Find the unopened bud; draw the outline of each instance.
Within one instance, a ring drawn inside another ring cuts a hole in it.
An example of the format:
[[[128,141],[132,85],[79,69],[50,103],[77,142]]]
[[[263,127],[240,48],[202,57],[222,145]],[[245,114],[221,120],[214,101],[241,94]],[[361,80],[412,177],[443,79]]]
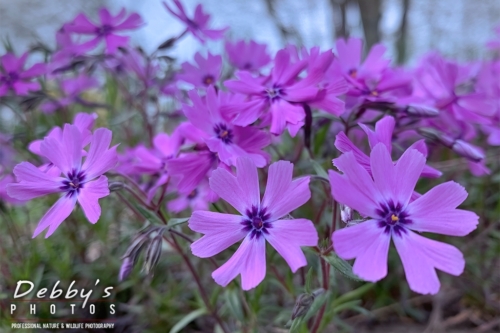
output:
[[[342,204],[340,205],[341,209],[341,213],[340,211],[341,216],[341,220],[345,223],[346,223],[350,222],[353,218],[353,209],[345,205]]]
[[[311,306],[314,301],[315,297],[311,294],[302,294],[298,297],[292,312],[292,321],[296,318],[304,316],[307,313]]]
[[[437,141],[450,149],[455,141],[455,140],[449,136],[443,133],[432,128],[420,128],[416,131],[423,136],[434,141]]]
[[[478,148],[473,145],[466,142],[462,140],[456,140],[453,144],[451,148],[452,150],[461,156],[465,157],[466,158],[475,162],[479,162],[485,158],[484,153]]]
[[[120,182],[111,182],[108,187],[109,187],[110,192],[118,191],[124,188],[124,183]]]
[[[119,275],[119,280],[120,282],[127,278],[131,272],[133,268],[134,264],[134,261],[129,257],[125,257],[120,268]]]
[[[150,273],[154,268],[157,264],[161,255],[163,238],[163,233],[161,232],[150,242],[148,247],[146,251],[146,256],[144,265],[144,269],[146,273]]]
[[[413,105],[408,105],[405,110],[408,114],[416,116],[425,117],[433,117],[439,115],[439,110],[435,108],[428,106],[411,104]]]

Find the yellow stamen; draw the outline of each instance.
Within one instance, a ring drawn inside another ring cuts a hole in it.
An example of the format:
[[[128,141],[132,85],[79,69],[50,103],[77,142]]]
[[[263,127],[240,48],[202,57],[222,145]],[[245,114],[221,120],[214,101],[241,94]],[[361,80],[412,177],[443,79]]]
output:
[[[399,220],[399,219],[396,215],[392,214],[391,219],[394,223],[395,222]]]
[[[376,90],[373,90],[371,93],[371,95],[376,96],[380,95],[379,94]]]
[[[223,138],[227,137],[229,133],[227,132],[229,131],[223,131],[221,135],[221,138]]]

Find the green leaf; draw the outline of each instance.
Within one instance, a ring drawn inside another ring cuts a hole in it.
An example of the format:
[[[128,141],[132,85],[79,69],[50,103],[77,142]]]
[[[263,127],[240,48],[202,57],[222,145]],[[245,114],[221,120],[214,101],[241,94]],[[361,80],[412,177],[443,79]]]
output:
[[[155,214],[150,211],[146,209],[142,206],[133,201],[132,200],[132,205],[152,224],[162,225],[163,223]]]
[[[169,227],[170,228],[180,224],[186,223],[190,218],[188,217],[184,218],[173,218],[168,221],[167,227]]]
[[[331,308],[334,308],[339,305],[350,301],[353,300],[361,298],[363,295],[375,286],[375,284],[371,283],[367,283],[352,291],[346,293],[333,300],[331,304]]]
[[[207,312],[205,308],[203,308],[193,311],[184,317],[178,322],[173,326],[169,333],[177,333],[184,329],[186,326],[194,320],[201,316],[206,314]]]
[[[323,257],[330,265],[336,269],[345,276],[353,280],[358,281],[364,281],[356,275],[354,274],[352,270],[352,266],[347,262],[339,257],[336,253],[332,253],[324,257],[323,255]]]
[[[312,266],[308,271],[306,276],[305,285],[305,292],[309,294],[312,292],[311,286],[312,284],[312,275],[313,271]]]
[[[315,155],[319,154],[320,150],[324,143],[330,128],[329,124],[320,128],[315,134],[313,151]]]
[[[326,179],[328,179],[328,174],[321,165],[321,164],[316,161],[312,159],[310,159],[310,161],[317,175]]]

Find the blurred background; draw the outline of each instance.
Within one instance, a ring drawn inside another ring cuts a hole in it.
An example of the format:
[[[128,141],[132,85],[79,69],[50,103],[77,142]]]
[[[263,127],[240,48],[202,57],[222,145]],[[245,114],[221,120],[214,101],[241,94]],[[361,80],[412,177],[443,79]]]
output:
[[[458,60],[470,60],[482,57],[486,51],[484,44],[494,36],[493,28],[500,23],[500,1],[495,0],[288,0],[205,0],[201,2],[212,17],[214,27],[230,26],[229,35],[234,38],[252,38],[268,44],[273,53],[287,42],[310,47],[318,45],[325,49],[333,46],[334,40],[342,36],[364,37],[369,45],[382,41],[389,49],[392,56],[400,63],[406,62],[411,64],[423,54],[431,50],[437,50]],[[116,10],[122,7],[138,12],[148,24],[132,34],[135,43],[151,52],[165,40],[183,29],[182,24],[167,14],[160,0],[135,1],[131,0],[46,0],[42,2],[34,0],[0,0],[0,38],[8,36],[14,42],[18,52],[22,52],[35,40],[39,40],[51,46],[55,45],[55,31],[65,22],[74,18],[77,13],[82,11],[92,16],[96,14],[99,7],[106,6]],[[172,55],[183,61],[188,59],[201,45],[190,36],[178,44]],[[191,13],[199,0],[184,0],[183,3]],[[222,48],[222,43],[217,42],[207,45],[211,49]]]

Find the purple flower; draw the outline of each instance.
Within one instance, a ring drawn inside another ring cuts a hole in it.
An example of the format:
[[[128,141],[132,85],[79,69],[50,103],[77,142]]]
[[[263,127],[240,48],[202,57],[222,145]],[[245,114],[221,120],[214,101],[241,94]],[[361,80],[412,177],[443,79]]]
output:
[[[123,8],[116,16],[112,16],[106,8],[102,8],[99,12],[100,23],[94,24],[82,13],[77,16],[72,23],[67,25],[64,27],[65,31],[79,34],[90,35],[94,37],[83,45],[87,46],[91,45],[94,49],[103,39],[106,44],[106,53],[114,55],[119,47],[126,47],[128,43],[129,37],[116,34],[118,32],[129,30],[136,29],[144,24],[141,18],[137,13],[133,13],[126,17],[126,12]]]
[[[258,43],[252,40],[248,42],[241,40],[233,43],[228,41],[225,44],[225,49],[227,53],[229,61],[237,69],[249,71],[257,71],[266,65],[270,63],[271,59],[266,50],[267,45]]]
[[[287,262],[293,272],[308,264],[300,246],[317,246],[318,236],[312,222],[306,219],[280,219],[308,201],[311,195],[309,188],[309,176],[292,180],[293,164],[287,161],[280,161],[272,164],[269,169],[266,191],[261,201],[257,169],[250,158],[239,158],[236,163],[237,177],[222,168],[213,171],[209,186],[223,199],[233,206],[242,215],[225,214],[207,211],[195,211],[189,221],[189,228],[205,235],[191,245],[193,254],[203,258],[214,256],[235,243],[243,240],[238,249],[228,261],[211,274],[217,284],[225,286],[237,276],[241,274],[241,284],[244,291],[254,288],[264,279],[266,271],[265,249],[267,240]]]
[[[363,279],[375,282],[387,276],[387,259],[390,241],[392,239],[401,258],[409,286],[414,291],[424,294],[437,294],[440,284],[435,269],[441,270],[453,275],[459,275],[463,272],[465,261],[460,251],[453,246],[425,238],[414,232],[431,232],[448,235],[463,236],[475,229],[478,222],[478,216],[472,212],[455,208],[467,198],[467,193],[463,187],[452,181],[438,185],[414,201],[410,201],[416,184],[425,164],[425,157],[415,149],[408,149],[395,165],[387,148],[382,142],[373,147],[370,157],[372,176],[357,162],[353,153],[349,152],[334,160],[334,164],[344,175],[329,170],[332,195],[337,201],[354,209],[370,220],[334,232],[332,237],[335,251],[344,259],[356,259],[352,271]]]
[[[143,146],[137,147],[134,152],[135,158],[134,168],[139,173],[146,173],[158,176],[148,191],[148,201],[150,201],[154,196],[156,192],[162,185],[166,184],[169,178],[169,174],[167,171],[167,161],[177,156],[183,140],[178,130],[175,130],[170,137],[165,133],[160,133],[155,136],[153,140],[153,149],[149,149]]]
[[[224,33],[229,28],[225,28],[217,30],[212,29],[208,29],[208,24],[210,17],[210,15],[204,13],[201,4],[198,4],[195,10],[194,16],[193,18],[189,18],[184,9],[182,3],[178,0],[173,0],[174,3],[178,10],[178,12],[176,12],[168,6],[166,2],[163,3],[166,9],[173,15],[179,19],[187,25],[186,33],[188,30],[192,35],[204,44],[206,39],[210,39],[215,40],[223,38]]]
[[[336,45],[338,57],[335,66],[338,67],[338,71],[345,77],[348,82],[355,84],[357,80],[361,79],[364,80],[369,79],[374,80],[378,80],[383,71],[388,68],[390,61],[384,57],[387,48],[381,44],[375,44],[370,50],[363,63],[362,64],[361,59],[363,44],[362,40],[358,38],[351,38],[347,39],[338,39]]]
[[[42,111],[49,114],[59,109],[63,109],[73,104],[79,103],[82,101],[80,96],[84,91],[97,86],[97,81],[93,78],[88,77],[83,75],[77,77],[64,80],[60,83],[61,90],[62,92],[62,96],[58,98],[55,98],[42,104],[40,108]]]
[[[18,205],[25,203],[23,202],[25,201],[15,199],[11,197],[7,194],[7,185],[15,181],[14,177],[10,174],[2,175],[1,168],[0,169],[0,202],[3,201],[11,204]]]
[[[179,192],[178,197],[168,202],[167,206],[168,210],[176,213],[180,212],[189,207],[193,210],[209,210],[209,203],[217,200],[218,196],[214,195],[213,191],[210,190],[209,185],[207,180],[203,180],[193,191],[186,193]]]
[[[77,126],[65,124],[62,134],[62,140],[58,140],[52,137],[46,137],[40,146],[41,153],[62,172],[62,176],[55,176],[44,173],[32,164],[28,162],[23,162],[14,167],[14,173],[19,182],[7,185],[7,193],[12,197],[19,200],[28,200],[53,193],[62,193],[61,197],[47,212],[40,221],[34,232],[33,237],[35,237],[43,231],[48,228],[45,238],[49,237],[71,213],[78,201],[90,223],[96,223],[100,217],[101,211],[98,199],[109,195],[108,183],[107,179],[103,174],[115,166],[117,160],[116,147],[108,148],[111,142],[111,131],[104,128],[97,129],[93,134],[88,154],[82,165],[82,136]]]
[[[40,86],[38,82],[33,82],[32,79],[45,73],[45,65],[40,63],[34,65],[25,71],[24,66],[29,53],[25,53],[18,59],[13,53],[7,53],[0,58],[1,67],[0,68],[0,97],[6,95],[9,91],[9,90],[20,96],[27,95],[29,91],[35,91],[40,90]]]
[[[384,144],[390,154],[392,151],[392,136],[396,122],[392,116],[385,116],[375,124],[375,132],[367,126],[361,123],[358,124],[361,127],[368,137],[369,144],[372,149],[379,143]],[[336,148],[343,153],[352,152],[354,155],[358,163],[360,164],[371,174],[370,158],[363,152],[346,136],[344,132],[340,132],[336,137],[335,144]],[[443,173],[427,165],[425,165],[422,171],[422,177],[435,178],[440,177]],[[424,140],[419,140],[411,145],[409,149],[416,149],[426,157],[427,155],[427,147]]]
[[[237,157],[242,156],[250,157],[258,167],[263,167],[269,162],[269,155],[261,149],[270,144],[270,136],[266,133],[255,127],[248,126],[248,127],[235,126],[225,115],[221,110],[221,104],[223,104],[225,96],[221,93],[217,94],[214,88],[211,85],[207,90],[205,101],[194,91],[189,91],[189,96],[193,104],[192,106],[184,105],[183,110],[186,116],[189,120],[202,134],[202,138],[208,147],[212,152],[216,153],[222,162],[228,165],[235,165]]]
[[[234,120],[235,125],[246,126],[256,121],[265,111],[270,110],[263,121],[270,124],[270,132],[279,136],[288,125],[291,135],[295,136],[304,123],[305,113],[302,105],[294,104],[300,102],[305,102],[315,98],[319,90],[316,84],[322,77],[317,71],[303,79],[297,81],[297,75],[309,65],[305,59],[294,63],[291,62],[291,56],[289,50],[279,50],[275,58],[275,65],[269,78],[255,78],[248,72],[242,71],[238,73],[239,80],[230,80],[225,82],[226,87],[232,91],[249,96],[250,101],[230,106],[229,110],[238,114]]]
[[[181,73],[177,74],[177,79],[190,83],[196,88],[200,87],[204,88],[216,84],[221,74],[222,64],[222,57],[219,55],[214,56],[208,52],[207,58],[203,58],[199,52],[197,52],[194,57],[197,67],[185,61],[181,66],[183,68]]]

